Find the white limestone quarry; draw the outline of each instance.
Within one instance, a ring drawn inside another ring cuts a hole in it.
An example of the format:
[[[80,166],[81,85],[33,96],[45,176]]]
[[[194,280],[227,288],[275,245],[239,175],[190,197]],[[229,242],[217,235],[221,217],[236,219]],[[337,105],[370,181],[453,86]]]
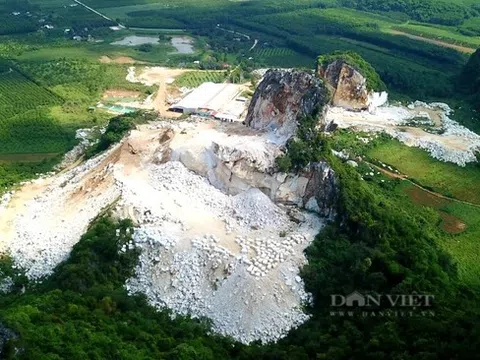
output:
[[[246,343],[256,340],[275,341],[308,319],[302,307],[310,298],[299,275],[299,269],[306,261],[303,251],[320,231],[325,221],[316,214],[299,210],[296,206],[277,205],[272,201],[270,188],[255,186],[273,179],[283,186],[282,192],[305,205],[302,196],[307,193],[305,181],[292,175],[268,173],[280,145],[270,141],[268,135],[248,129],[239,124],[222,124],[214,122],[165,122],[151,125],[143,125],[106,153],[62,173],[27,183],[19,190],[2,198],[3,210],[0,220],[2,248],[11,255],[16,268],[23,270],[32,281],[39,281],[51,274],[59,263],[65,260],[92,220],[106,207],[114,203],[113,213],[120,218],[130,217],[136,225],[133,242],[118,251],[137,247],[142,251],[134,275],[125,285],[129,292],[145,294],[149,302],[160,309],[169,308],[176,314],[211,318],[215,331]],[[215,173],[217,168],[225,169],[234,168],[234,163],[251,164],[240,175],[235,184]],[[309,207],[322,205],[309,200]],[[215,184],[208,179],[218,180]]]
[[[341,128],[350,128],[362,131],[373,132],[385,132],[407,145],[421,148],[427,151],[432,157],[441,161],[450,162],[462,166],[477,161],[476,155],[480,150],[480,136],[466,128],[450,118],[452,111],[448,105],[443,103],[426,103],[417,101],[405,107],[389,105],[381,106],[372,111],[352,112],[339,107],[329,107],[326,116],[326,123],[335,123]]]

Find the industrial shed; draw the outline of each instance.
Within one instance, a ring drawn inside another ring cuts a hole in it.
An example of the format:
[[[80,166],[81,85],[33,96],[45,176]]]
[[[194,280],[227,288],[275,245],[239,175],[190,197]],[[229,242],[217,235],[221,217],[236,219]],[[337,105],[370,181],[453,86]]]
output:
[[[245,100],[241,96],[244,89],[242,85],[222,83],[218,84],[209,82],[204,83],[187,95],[179,102],[171,106],[169,110],[189,114],[196,114],[204,116],[210,116],[224,120],[231,121],[238,121],[245,110],[246,106]]]

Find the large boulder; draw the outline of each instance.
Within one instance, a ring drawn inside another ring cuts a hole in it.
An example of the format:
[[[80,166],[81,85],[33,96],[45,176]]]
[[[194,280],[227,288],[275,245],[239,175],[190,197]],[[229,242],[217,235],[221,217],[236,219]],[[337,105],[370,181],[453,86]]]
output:
[[[309,115],[316,115],[321,107],[329,101],[330,95],[322,80],[307,72],[294,70],[269,70],[265,75],[255,92],[249,107],[245,123],[249,126],[255,129],[272,131],[281,136],[289,137],[294,135],[297,129],[298,121],[302,118]]]
[[[325,80],[333,93],[332,104],[353,111],[358,111],[367,110],[372,111],[377,107],[383,105],[388,99],[388,94],[384,90],[385,86],[371,65],[356,54],[350,53],[328,55],[319,57],[319,62],[317,70],[317,75]]]

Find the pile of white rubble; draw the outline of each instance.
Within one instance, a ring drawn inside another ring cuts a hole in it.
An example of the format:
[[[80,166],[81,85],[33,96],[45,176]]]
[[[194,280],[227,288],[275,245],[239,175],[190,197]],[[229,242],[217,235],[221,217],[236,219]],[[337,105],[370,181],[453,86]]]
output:
[[[311,300],[299,275],[299,269],[306,261],[303,251],[323,227],[323,222],[316,214],[304,213],[294,221],[288,216],[292,209],[274,204],[269,197],[255,187],[230,196],[212,186],[207,179],[189,170],[179,161],[170,160],[159,162],[159,151],[170,152],[159,140],[164,137],[165,129],[152,126],[144,126],[106,153],[58,175],[33,181],[3,201],[9,205],[0,219],[0,229],[6,229],[1,239],[19,269],[23,269],[31,280],[40,280],[53,272],[55,267],[67,258],[72,248],[86,230],[89,224],[106,206],[115,203],[113,210],[118,217],[134,219],[135,224],[133,241],[118,251],[138,248],[142,250],[134,275],[125,285],[129,293],[144,293],[151,304],[159,308],[169,308],[176,314],[206,317],[212,320],[214,331],[247,343],[257,340],[275,341],[308,319],[301,307]],[[233,148],[237,144],[257,143],[262,141],[260,137],[250,136],[239,142],[240,135],[231,136]],[[196,135],[188,129],[186,137]],[[249,147],[243,146],[241,152],[247,151]]]
[[[132,293],[144,293],[152,304],[160,308],[167,307],[179,314],[210,318],[216,331],[246,343],[259,339],[263,341],[276,340],[283,336],[292,328],[304,322],[308,317],[300,307],[310,299],[303,287],[303,282],[298,275],[299,267],[305,263],[303,249],[311,242],[322,226],[320,219],[314,215],[305,214],[305,222],[298,224],[291,221],[284,210],[272,203],[270,199],[256,188],[234,196],[228,196],[216,189],[203,178],[191,172],[178,162],[168,162],[162,165],[150,165],[149,170],[150,183],[148,187],[141,183],[135,184],[130,183],[124,187],[119,207],[140,209],[136,219],[141,225],[135,230],[134,244],[142,250],[135,276],[127,282],[127,290]]]
[[[461,166],[477,161],[476,155],[480,150],[480,136],[466,128],[450,118],[452,111],[447,104],[439,103],[427,104],[423,102],[417,101],[407,106],[382,106],[373,111],[352,112],[339,107],[329,107],[326,117],[327,123],[333,122],[341,128],[352,128],[369,132],[378,132],[383,131],[407,145],[421,148],[427,151],[432,157],[441,161],[451,162]],[[409,124],[413,119],[424,118],[432,122],[431,116],[425,110],[435,112],[440,119],[440,124],[435,129],[437,133],[428,132],[420,127],[414,127]]]

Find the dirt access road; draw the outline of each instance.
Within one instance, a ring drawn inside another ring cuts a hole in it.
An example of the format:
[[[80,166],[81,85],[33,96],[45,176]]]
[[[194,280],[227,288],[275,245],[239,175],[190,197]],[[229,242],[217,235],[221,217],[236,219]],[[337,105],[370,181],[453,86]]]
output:
[[[146,67],[134,76],[134,79],[129,79],[129,81],[136,80],[132,82],[139,82],[148,86],[157,85],[158,89],[156,96],[152,104],[153,108],[160,113],[161,116],[167,116],[172,117],[179,116],[179,114],[168,111],[169,106],[167,102],[168,96],[168,84],[171,83],[171,80],[184,73],[192,70],[160,67]]]
[[[457,45],[449,43],[439,40],[428,38],[416,35],[411,34],[404,32],[396,30],[389,30],[390,34],[395,35],[399,35],[407,37],[411,39],[421,41],[439,46],[453,49],[463,53],[470,54],[475,53],[476,49],[459,45]]]

